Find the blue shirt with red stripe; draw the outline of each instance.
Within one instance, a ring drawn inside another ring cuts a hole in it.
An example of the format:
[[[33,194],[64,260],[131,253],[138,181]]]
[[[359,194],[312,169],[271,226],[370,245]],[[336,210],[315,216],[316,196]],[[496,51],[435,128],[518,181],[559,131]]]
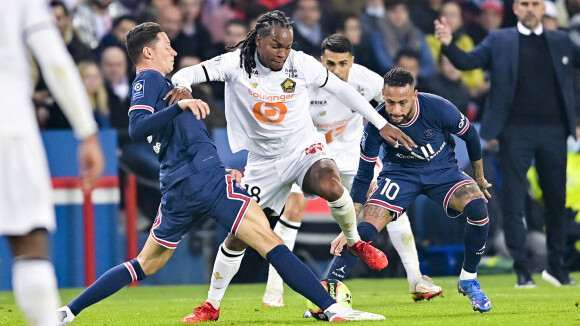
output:
[[[367,193],[374,174],[374,167],[382,147],[383,153],[383,171],[406,169],[438,169],[443,166],[456,165],[457,161],[454,152],[455,143],[451,134],[455,134],[466,142],[469,157],[471,161],[476,161],[482,158],[479,137],[477,131],[470,123],[468,119],[449,101],[439,96],[426,93],[419,93],[415,103],[416,111],[411,121],[397,126],[419,146],[411,152],[401,145],[397,149],[381,137],[378,129],[371,124],[366,124],[361,143],[361,155],[358,170],[352,186],[351,195],[354,202],[365,203]],[[377,111],[390,122],[384,103],[377,107]]]
[[[129,127],[129,133],[132,139],[147,139],[158,156],[160,164],[160,175],[161,191],[163,195],[175,183],[197,173],[210,169],[224,169],[215,146],[210,137],[203,120],[198,120],[189,109],[184,111],[176,103],[168,107],[168,100],[163,99],[173,87],[170,80],[166,78],[162,72],[152,69],[143,69],[138,71],[135,79],[132,85],[131,104],[129,111],[130,122]]]

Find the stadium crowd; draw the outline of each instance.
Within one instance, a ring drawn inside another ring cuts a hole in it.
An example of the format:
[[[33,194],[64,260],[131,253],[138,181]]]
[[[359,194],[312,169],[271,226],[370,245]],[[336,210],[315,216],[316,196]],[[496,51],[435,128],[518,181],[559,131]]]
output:
[[[489,71],[483,68],[466,71],[459,71],[443,53],[441,42],[435,34],[434,21],[444,16],[451,29],[454,44],[463,51],[470,51],[490,33],[500,28],[516,26],[517,19],[512,10],[513,0],[407,0],[368,0],[360,1],[338,0],[60,0],[50,2],[59,30],[80,72],[97,122],[101,128],[116,128],[119,136],[119,160],[122,173],[130,172],[138,175],[140,182],[138,202],[141,216],[154,217],[160,197],[159,189],[154,186],[159,175],[159,166],[156,156],[147,143],[131,141],[128,135],[130,87],[136,72],[125,48],[125,34],[139,23],[150,21],[160,23],[177,53],[174,72],[226,52],[243,39],[261,14],[274,9],[283,10],[294,22],[294,49],[320,59],[320,42],[333,32],[345,35],[354,46],[354,62],[368,68],[382,76],[392,67],[403,67],[413,73],[418,91],[437,94],[449,100],[476,125],[482,117],[485,103],[491,89]],[[498,148],[497,140],[484,141],[484,160],[489,181],[493,186],[489,209],[491,224],[487,252],[508,254],[503,243],[502,214],[498,201],[502,181],[496,164]],[[580,0],[545,0],[546,12],[542,21],[544,29],[559,29],[567,31],[575,44],[580,46]],[[37,84],[34,94],[38,123],[43,130],[71,128],[48,91],[41,75],[37,70]],[[447,237],[433,231],[453,227],[452,222],[445,223],[441,218],[421,218],[420,212],[433,211],[419,206],[428,204],[417,203],[409,212],[418,238],[428,244],[444,243]],[[209,129],[225,126],[223,84],[209,83],[193,87],[193,96],[207,101],[213,112],[205,121]],[[529,233],[542,234],[543,214],[536,201],[530,200],[525,213]],[[580,72],[576,71],[575,110],[580,110]],[[578,154],[577,140],[569,138],[571,155]],[[546,257],[533,267],[539,271],[546,265]],[[570,210],[568,221],[573,224],[575,214]],[[148,229],[152,220],[144,222],[143,230]],[[468,169],[468,162],[459,160],[461,165]],[[568,174],[580,173],[569,169]]]

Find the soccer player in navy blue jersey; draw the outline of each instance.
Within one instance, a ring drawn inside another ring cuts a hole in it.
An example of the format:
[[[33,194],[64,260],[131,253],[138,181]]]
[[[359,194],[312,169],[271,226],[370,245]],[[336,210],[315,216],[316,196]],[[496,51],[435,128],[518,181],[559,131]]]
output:
[[[127,35],[127,49],[137,68],[137,75],[132,87],[129,134],[134,139],[148,139],[159,158],[162,200],[159,210],[144,247],[136,258],[110,269],[75,299],[57,311],[61,325],[67,325],[85,308],[115,293],[128,284],[141,280],[157,272],[168,260],[184,235],[201,216],[210,216],[241,240],[255,249],[275,267],[288,285],[323,309],[329,321],[362,320],[383,320],[384,316],[354,310],[338,305],[324,289],[310,269],[291,253],[280,238],[270,229],[268,220],[259,206],[233,176],[226,172],[202,119],[209,115],[209,107],[205,102],[194,99],[181,99],[169,106],[169,92],[173,87],[165,75],[173,70],[174,58],[177,53],[172,49],[169,39],[157,23],[144,23],[130,30]],[[217,321],[218,309],[213,319]]]
[[[487,296],[483,293],[477,280],[477,269],[485,247],[489,226],[486,197],[491,198],[487,188],[491,187],[484,176],[480,143],[477,131],[452,103],[438,96],[414,91],[414,78],[407,70],[396,68],[385,74],[383,93],[384,103],[376,108],[390,123],[395,124],[417,144],[418,148],[410,151],[401,146],[396,148],[382,139],[374,126],[367,124],[362,137],[360,163],[351,191],[357,214],[365,206],[362,222],[359,226],[360,237],[365,241],[372,241],[386,225],[400,216],[419,194],[423,194],[438,202],[451,218],[464,214],[467,221],[464,232],[465,256],[458,284],[459,292],[469,297],[474,310],[482,312],[490,311],[491,303]],[[474,179],[464,173],[456,163],[454,148],[455,144],[451,134],[455,134],[465,141],[474,173]],[[337,255],[334,259],[330,270],[338,269],[351,270],[357,259],[347,252],[340,255],[345,241],[339,236],[332,244],[332,252]],[[381,146],[385,152],[382,160],[384,165],[377,184],[367,199],[367,193],[373,176],[374,168]]]

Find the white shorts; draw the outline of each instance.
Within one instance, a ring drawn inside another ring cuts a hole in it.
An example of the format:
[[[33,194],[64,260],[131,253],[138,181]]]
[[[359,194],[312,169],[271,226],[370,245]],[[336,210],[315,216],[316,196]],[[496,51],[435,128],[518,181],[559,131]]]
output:
[[[52,232],[55,228],[55,214],[52,199],[52,189],[45,151],[40,136],[36,134],[21,136],[8,136],[0,133],[0,192],[0,235],[25,235],[37,228],[45,228]]]
[[[326,147],[327,147],[324,135],[316,132],[312,137],[296,147],[296,150],[283,157],[277,158],[269,158],[249,153],[247,163],[242,181],[251,197],[263,208],[269,208],[279,214],[284,206],[291,190],[292,184],[296,183],[301,188],[304,177],[310,167],[316,162],[322,159],[330,159]]]

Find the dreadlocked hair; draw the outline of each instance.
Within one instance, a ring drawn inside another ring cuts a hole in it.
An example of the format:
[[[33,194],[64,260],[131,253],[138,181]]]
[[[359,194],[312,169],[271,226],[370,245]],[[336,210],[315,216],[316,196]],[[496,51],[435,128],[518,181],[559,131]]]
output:
[[[240,67],[243,67],[250,78],[252,70],[256,67],[256,65],[254,54],[256,50],[256,40],[257,36],[263,37],[271,34],[271,30],[274,25],[277,25],[283,28],[292,28],[293,24],[290,18],[285,15],[281,10],[274,10],[261,15],[257,20],[255,27],[247,34],[246,38],[235,45],[226,47],[226,49],[231,50],[239,48],[241,49],[240,58]]]

